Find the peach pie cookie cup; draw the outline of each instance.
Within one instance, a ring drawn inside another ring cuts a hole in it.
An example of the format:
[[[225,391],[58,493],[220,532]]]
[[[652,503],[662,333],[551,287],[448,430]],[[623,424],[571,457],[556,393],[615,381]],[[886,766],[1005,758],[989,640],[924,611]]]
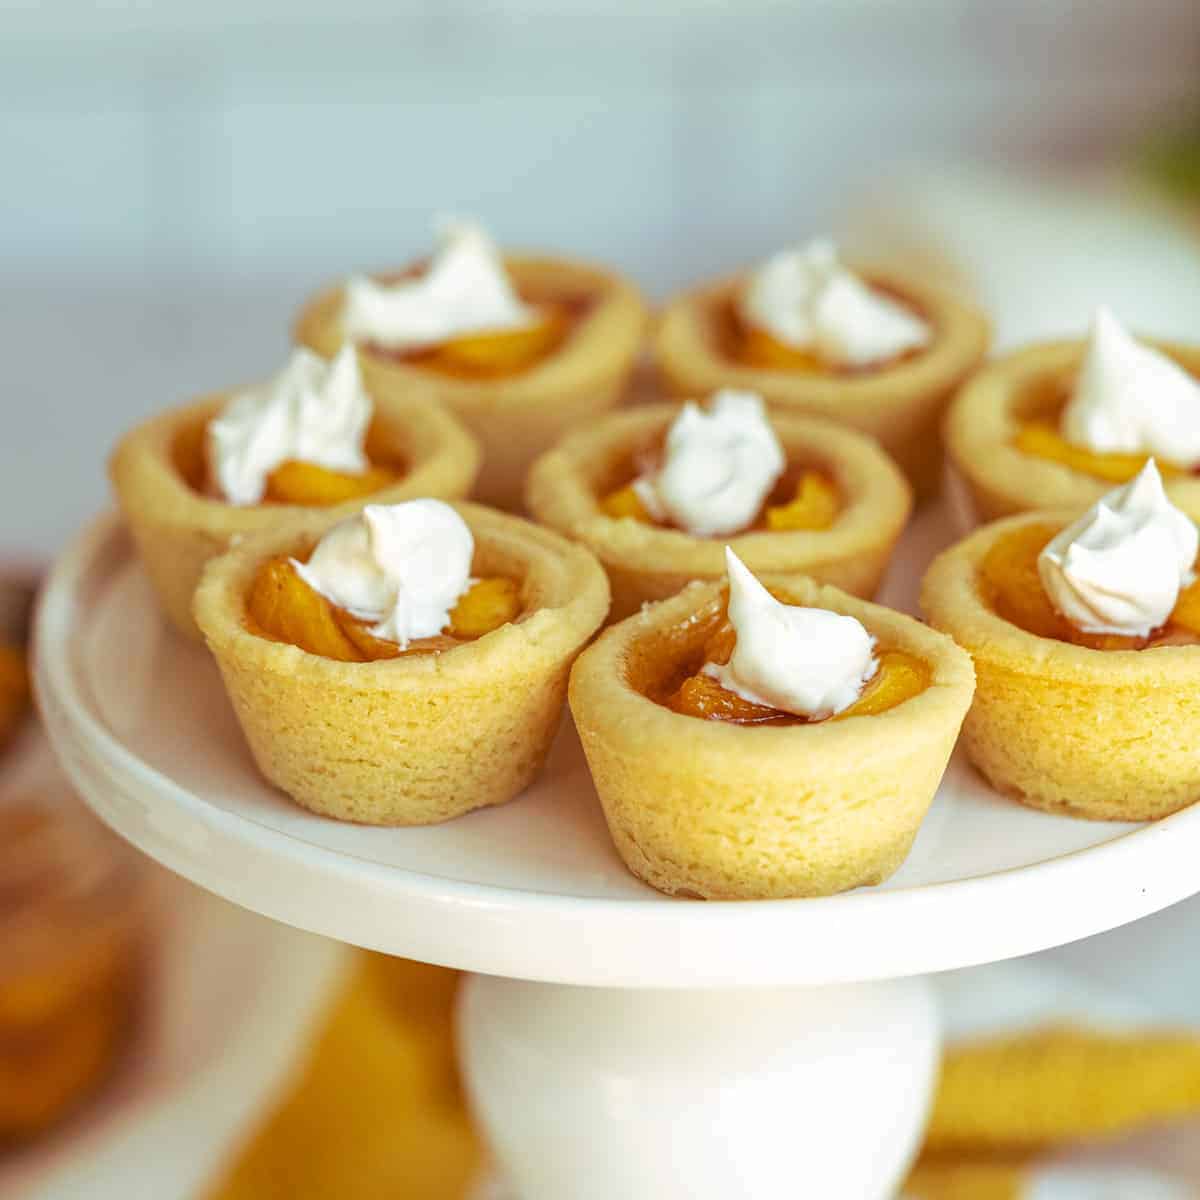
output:
[[[1097,455],[1110,471],[1125,462],[1127,470],[1102,477],[1053,458],[1029,452],[1018,445],[1018,439],[1031,421],[1054,428],[1084,354],[1085,343],[1077,340],[1033,345],[1000,357],[982,369],[963,387],[946,416],[944,438],[951,467],[967,487],[977,519],[983,521],[1040,509],[1061,508],[1085,509],[1111,491],[1114,485],[1133,478],[1146,456]],[[1200,517],[1200,477],[1176,471],[1160,460],[1166,492],[1173,503],[1194,518]],[[1200,376],[1200,348],[1147,341],[1192,373]]]
[[[909,617],[804,578],[775,576],[762,580],[784,602],[821,607],[858,618],[882,644],[920,659],[930,671],[926,688],[883,713],[773,727],[737,725],[679,713],[650,697],[677,664],[698,654],[725,607],[725,588],[719,583],[697,583],[609,629],[579,659],[571,674],[570,705],[615,846],[632,873],[663,893],[713,899],[816,897],[886,880],[903,863],[943,775],[973,690],[971,661],[951,640]]]
[[[644,301],[635,286],[618,274],[579,261],[526,255],[505,255],[504,266],[522,299],[530,303],[561,303],[575,309],[562,342],[531,365],[496,377],[463,377],[398,356],[361,345],[360,358],[365,380],[373,391],[387,395],[421,386],[429,389],[458,416],[484,446],[484,461],[475,494],[486,503],[519,510],[528,464],[572,426],[620,403],[639,350],[647,315]],[[340,319],[344,288],[336,287],[319,294],[304,307],[294,325],[294,341],[332,359],[344,342]]]
[[[192,598],[206,563],[241,537],[268,530],[284,521],[317,512],[335,521],[353,514],[369,503],[388,504],[419,497],[458,499],[469,494],[478,469],[481,454],[475,441],[450,414],[421,394],[383,398],[373,392],[374,413],[366,444],[373,464],[395,464],[398,474],[394,482],[369,494],[326,507],[268,503],[250,506],[232,505],[204,492],[203,431],[231,399],[231,393],[222,393],[156,416],[123,436],[110,458],[109,471],[117,498],[145,569],[165,611],[176,628],[193,639],[200,636],[192,615]]]
[[[963,743],[972,762],[998,790],[1036,809],[1099,820],[1142,821],[1166,816],[1200,799],[1200,764],[1195,751],[1196,730],[1200,728],[1200,645],[1164,645],[1142,650],[1093,648],[1033,633],[1001,617],[993,608],[980,572],[986,556],[1000,543],[1028,526],[1044,525],[1049,533],[1060,531],[1076,514],[1059,511],[1019,515],[986,525],[936,558],[922,582],[921,608],[932,625],[953,637],[974,659],[977,678],[976,698],[963,726]]]
[[[382,825],[420,825],[439,822],[484,806],[504,803],[525,788],[540,771],[560,721],[570,665],[608,613],[608,586],[602,570],[588,551],[526,521],[471,504],[454,504],[475,537],[474,574],[520,579],[522,610],[516,621],[443,651],[368,662],[341,662],[259,634],[248,624],[247,597],[261,564],[277,555],[305,555],[333,522],[308,518],[245,541],[208,565],[194,601],[195,617],[219,666],[233,706],[260,772],[307,810],[343,820]]]
[[[801,464],[825,475],[838,490],[839,509],[829,528],[809,530],[756,529],[726,536],[697,537],[678,529],[608,515],[600,505],[604,496],[630,482],[639,450],[660,444],[679,409],[676,405],[652,405],[610,415],[570,435],[535,463],[528,481],[527,505],[537,520],[588,546],[607,569],[613,594],[612,620],[630,615],[644,603],[673,595],[689,581],[724,579],[726,568],[724,547],[729,544],[753,573],[802,573],[858,595],[873,596],[912,508],[912,494],[900,470],[871,440],[826,421],[772,412],[769,419],[791,465]]]
[[[807,369],[755,366],[739,359],[729,341],[736,297],[747,280],[742,275],[682,294],[668,304],[658,324],[653,350],[660,375],[669,391],[678,396],[704,395],[722,386],[756,391],[777,411],[822,416],[876,438],[907,476],[919,501],[937,492],[941,479],[942,459],[939,425],[953,393],[985,355],[990,338],[988,322],[978,311],[938,289],[908,277],[872,270],[862,273],[868,283],[903,302],[932,326],[932,344],[892,363],[851,370],[817,366]]]

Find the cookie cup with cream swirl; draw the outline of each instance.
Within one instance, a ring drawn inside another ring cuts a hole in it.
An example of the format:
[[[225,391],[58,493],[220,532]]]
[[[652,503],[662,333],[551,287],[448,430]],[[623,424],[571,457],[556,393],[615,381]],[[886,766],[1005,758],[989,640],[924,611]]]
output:
[[[1200,727],[1200,645],[1162,645],[1146,649],[1098,649],[1032,633],[997,614],[982,575],[982,564],[994,547],[1033,525],[1058,533],[1079,515],[1076,510],[1023,513],[985,525],[935,559],[921,583],[921,609],[932,625],[952,637],[974,660],[977,682],[974,702],[963,726],[963,742],[972,762],[996,789],[1035,809],[1100,820],[1141,821],[1164,817],[1200,799],[1200,760],[1195,751],[1196,732]]]
[[[912,493],[902,473],[881,448],[868,437],[817,418],[769,412],[769,421],[789,463],[813,468],[829,478],[839,494],[839,510],[829,528],[812,530],[753,529],[721,537],[699,537],[679,529],[609,516],[600,505],[604,492],[629,480],[639,448],[660,444],[681,406],[657,403],[607,415],[568,435],[534,463],[527,484],[527,505],[536,520],[588,546],[606,567],[613,593],[612,620],[634,614],[645,602],[667,598],[692,580],[717,580],[725,577],[725,546],[729,544],[754,572],[804,574],[866,598],[875,594],[912,509]]]
[[[370,494],[324,507],[277,503],[235,505],[208,493],[205,487],[204,432],[238,393],[213,394],[156,415],[122,436],[108,461],[111,482],[140,559],[166,615],[177,630],[193,640],[201,636],[192,615],[192,599],[206,563],[236,541],[308,515],[335,521],[352,515],[368,503],[389,504],[424,496],[456,500],[470,494],[482,456],[477,442],[450,413],[421,391],[386,396],[372,395],[374,410],[367,445],[375,461],[399,464],[394,482]]]
[[[1121,480],[1131,478],[1138,468],[1132,465],[1127,476],[1099,477],[1065,462],[1027,452],[1019,443],[1022,431],[1031,421],[1046,421],[1056,426],[1088,349],[1085,340],[1036,343],[999,356],[976,372],[958,392],[947,413],[943,429],[948,468],[964,488],[971,505],[971,513],[980,523],[1035,510],[1074,508],[1081,511],[1102,498]],[[1200,476],[1182,471],[1164,477],[1167,494],[1172,502],[1195,519],[1200,518]],[[1158,341],[1145,343],[1196,376],[1200,376],[1200,348]]]
[[[244,541],[208,565],[194,599],[194,616],[215,658],[248,745],[262,774],[305,809],[342,820],[379,825],[425,825],[512,799],[538,775],[559,725],[571,662],[606,617],[610,595],[603,570],[587,550],[523,520],[472,503],[453,504],[474,537],[473,575],[508,577],[520,581],[521,609],[516,619],[474,640],[436,653],[404,656],[373,662],[341,662],[262,635],[248,618],[247,597],[260,566],[278,554],[303,558],[336,521],[301,519]]]
[[[886,880],[903,862],[942,778],[973,692],[971,661],[951,640],[910,617],[796,575],[761,578],[784,603],[817,607],[858,618],[879,643],[919,658],[929,670],[928,686],[884,713],[774,727],[730,724],[676,712],[652,697],[678,664],[696,656],[725,611],[726,587],[718,582],[696,582],[607,630],[578,660],[571,674],[570,705],[615,847],[632,874],[664,893],[705,899],[757,899],[823,896]]]
[[[515,511],[521,507],[525,477],[531,462],[572,427],[621,403],[637,358],[647,318],[645,303],[636,287],[619,273],[590,263],[545,255],[505,254],[504,267],[521,298],[527,303],[577,301],[579,310],[563,343],[531,366],[495,377],[459,377],[362,344],[360,355],[366,381],[379,395],[390,396],[421,388],[432,392],[466,427],[485,449],[475,495],[486,503]],[[326,290],[306,302],[293,327],[294,341],[331,360],[347,341],[341,320],[346,288],[343,284]]]
[[[980,312],[938,287],[912,277],[876,268],[858,272],[866,283],[902,302],[931,325],[931,344],[910,357],[855,372],[767,367],[742,361],[730,350],[727,329],[731,313],[750,279],[747,272],[693,289],[669,300],[656,326],[652,350],[661,381],[669,394],[682,397],[706,394],[723,386],[756,391],[778,412],[823,417],[875,438],[906,475],[919,502],[937,493],[942,473],[941,419],[957,388],[983,360],[991,337],[988,322]]]

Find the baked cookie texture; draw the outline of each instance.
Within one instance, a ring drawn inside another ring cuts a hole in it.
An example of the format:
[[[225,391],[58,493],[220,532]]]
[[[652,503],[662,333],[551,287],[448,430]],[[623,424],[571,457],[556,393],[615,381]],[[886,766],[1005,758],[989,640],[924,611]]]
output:
[[[624,277],[594,265],[567,259],[528,255],[504,255],[504,266],[523,299],[587,298],[565,342],[532,367],[504,377],[489,379],[460,378],[364,349],[359,353],[364,377],[372,391],[382,395],[401,394],[417,386],[432,390],[484,446],[484,460],[474,495],[483,502],[516,511],[521,506],[525,476],[531,461],[573,426],[620,403],[639,352],[648,310],[638,289]],[[294,340],[327,358],[334,357],[344,342],[340,319],[344,288],[340,286],[321,293],[304,306],[294,325]]]
[[[980,312],[941,289],[915,279],[879,269],[858,271],[866,281],[906,302],[933,327],[933,341],[927,348],[896,363],[858,372],[810,372],[764,368],[740,363],[729,354],[723,334],[734,299],[746,281],[745,273],[683,294],[669,302],[659,321],[653,347],[657,368],[667,389],[676,396],[704,395],[722,386],[756,391],[776,410],[824,417],[875,437],[908,478],[919,501],[937,493],[943,468],[940,423],[952,395],[984,357],[990,338],[989,324]]]
[[[945,417],[944,438],[950,466],[965,484],[980,522],[1039,509],[1086,509],[1112,490],[1115,482],[1088,475],[1059,462],[1022,451],[1013,443],[1024,421],[1054,412],[1065,401],[1086,350],[1084,340],[1035,344],[998,358],[976,373],[959,392]],[[1200,520],[1200,477],[1187,475],[1163,480],[1170,501],[1194,518]],[[1166,353],[1193,374],[1200,374],[1200,348],[1147,340],[1146,344]]]
[[[882,643],[917,656],[931,668],[931,684],[918,695],[881,714],[782,727],[739,726],[675,713],[646,694],[672,665],[698,651],[726,601],[722,584],[697,582],[606,631],[578,660],[571,674],[570,705],[614,844],[631,873],[667,894],[715,899],[779,898],[821,896],[886,880],[904,861],[945,770],[974,687],[970,658],[950,640],[913,619],[800,576],[764,577],[775,594],[789,603],[820,606],[859,618]]]
[[[246,597],[257,568],[275,554],[305,554],[334,521],[305,517],[243,542],[208,565],[194,600],[195,618],[219,666],[233,706],[260,772],[306,809],[342,820],[383,825],[426,825],[509,800],[529,784],[541,768],[560,722],[570,664],[607,614],[609,595],[603,569],[585,549],[523,520],[466,502],[453,505],[471,528],[476,547],[473,571],[480,576],[502,575],[522,580],[523,615],[515,622],[444,652],[365,663],[338,662],[253,633],[247,626]]]
[[[109,460],[109,474],[123,515],[157,596],[174,626],[189,637],[200,638],[191,610],[193,595],[205,565],[238,538],[260,532],[307,513],[320,513],[335,521],[349,516],[368,503],[389,504],[420,497],[455,499],[469,495],[482,455],[476,442],[457,421],[424,393],[383,397],[373,392],[374,413],[369,440],[382,457],[402,463],[403,473],[394,484],[363,497],[323,508],[276,504],[237,507],[202,493],[182,460],[200,461],[204,427],[227,403],[233,393],[221,393],[160,414],[124,435]]]
[[[1200,646],[1174,645],[1142,650],[1099,650],[1037,636],[1001,618],[989,607],[979,585],[979,565],[995,543],[1026,524],[1042,524],[1059,531],[1077,514],[1058,511],[1015,516],[984,526],[934,560],[921,585],[921,608],[932,625],[953,637],[973,658],[978,679],[974,702],[963,726],[963,741],[970,760],[997,789],[1033,808],[1101,820],[1141,821],[1163,817],[1200,799],[1200,761],[1195,750],[1196,729],[1200,729]]]
[[[638,407],[604,417],[572,433],[534,463],[527,485],[527,507],[538,521],[586,545],[604,564],[613,591],[612,620],[619,620],[637,611],[643,603],[671,596],[691,580],[725,578],[724,547],[729,544],[753,573],[802,573],[860,596],[873,596],[912,508],[912,492],[900,470],[872,440],[824,420],[773,411],[768,416],[790,462],[800,462],[826,473],[838,487],[841,507],[832,527],[823,531],[753,531],[725,537],[701,538],[677,530],[606,515],[598,502],[608,491],[629,481],[637,449],[661,440],[680,409],[677,405],[659,404]]]

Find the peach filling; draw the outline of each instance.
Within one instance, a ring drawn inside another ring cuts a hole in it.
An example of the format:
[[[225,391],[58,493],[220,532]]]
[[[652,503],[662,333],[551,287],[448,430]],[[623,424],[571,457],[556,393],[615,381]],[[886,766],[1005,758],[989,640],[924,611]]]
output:
[[[1149,455],[1094,451],[1068,442],[1060,433],[1058,420],[1043,417],[1036,417],[1023,422],[1014,440],[1016,448],[1027,454],[1059,463],[1081,473],[1110,482],[1123,483],[1132,480],[1148,462]],[[1157,464],[1163,477],[1177,476],[1186,473],[1182,467],[1159,458]]]
[[[365,450],[369,465],[365,472],[357,473],[341,472],[307,462],[292,459],[280,465],[269,475],[262,502],[315,507],[330,506],[371,495],[398,481],[404,474],[404,464],[384,450],[380,433],[373,424],[367,432]],[[207,492],[209,483],[206,451],[207,423],[200,423],[180,431],[172,448],[173,459],[181,475],[191,487],[200,492]]]
[[[744,364],[756,367],[814,374],[837,370],[836,365],[827,363],[813,350],[795,347],[779,340],[765,330],[739,321],[736,333],[736,356]]]
[[[512,329],[480,331],[458,337],[430,347],[403,354],[405,360],[450,376],[468,379],[502,378],[526,370],[555,351],[565,339],[569,331],[571,320],[566,307],[553,304],[538,305],[539,319],[531,324]]]
[[[268,476],[264,500],[270,502],[317,507],[333,505],[370,495],[394,483],[398,477],[396,472],[385,466],[370,465],[363,473],[341,472],[307,462],[291,460],[282,464]]]
[[[436,653],[476,639],[516,619],[521,611],[520,584],[506,577],[488,577],[474,582],[451,611],[449,624],[436,636],[413,640],[406,649],[372,634],[369,623],[338,607],[306,584],[286,556],[276,556],[264,562],[255,575],[246,599],[247,625],[256,634],[297,646],[310,653],[345,662],[368,662],[418,654]]]
[[[530,324],[510,329],[485,329],[471,332],[431,346],[413,349],[392,349],[369,342],[366,347],[375,356],[413,364],[454,378],[482,380],[504,378],[527,370],[556,351],[568,337],[575,323],[592,302],[590,297],[523,297],[523,301],[537,309],[538,319]],[[419,277],[426,267],[420,263],[383,278],[388,284]]]
[[[840,497],[835,483],[826,473],[814,469],[794,468],[786,472],[749,529],[778,532],[797,531],[822,531],[832,527],[840,510]],[[651,516],[631,483],[608,493],[599,500],[600,511],[615,519],[628,517],[641,523],[663,525]]]
[[[701,672],[707,663],[727,664],[736,645],[736,633],[726,618],[705,643],[701,661],[673,690],[668,690],[661,702],[677,713],[704,719],[744,725],[784,725],[813,724],[822,722],[751,702],[721,686],[714,678]],[[854,704],[827,720],[879,714],[895,707],[926,689],[931,681],[931,671],[924,661],[901,650],[882,648],[877,654],[878,668]]]
[[[763,328],[750,324],[743,319],[735,302],[729,302],[724,318],[724,342],[729,356],[744,365],[757,368],[807,374],[856,375],[887,368],[912,358],[921,353],[919,349],[910,350],[883,360],[863,365],[856,365],[831,362],[812,349],[795,347],[778,339]],[[887,293],[891,299],[906,303],[903,298]]]
[[[1040,553],[1058,530],[1036,523],[1019,528],[995,543],[979,565],[979,579],[984,600],[998,616],[1031,634],[1100,650],[1136,650],[1165,645],[1200,643],[1200,580],[1183,590],[1167,623],[1144,638],[1082,632],[1055,609],[1042,584],[1037,565]]]

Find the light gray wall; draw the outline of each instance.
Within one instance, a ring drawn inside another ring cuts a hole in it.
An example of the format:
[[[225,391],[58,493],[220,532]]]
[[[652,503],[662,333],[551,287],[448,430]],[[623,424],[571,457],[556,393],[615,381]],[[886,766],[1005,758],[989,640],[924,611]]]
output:
[[[1200,82],[1200,5],[1194,0],[902,0],[578,1],[250,0],[123,3],[101,0],[0,0],[0,342],[7,374],[0,456],[3,496],[42,495],[32,509],[0,504],[0,545],[45,554],[104,499],[100,460],[118,430],[144,414],[197,392],[263,374],[284,353],[286,321],[303,291],[352,267],[403,261],[426,242],[430,211],[448,208],[480,215],[504,241],[587,253],[624,266],[656,294],[834,222],[845,197],[913,159],[1079,160],[1123,144],[1183,110]]]
[[[5,191],[0,256],[10,271],[42,270],[47,263],[151,277],[183,271],[231,277],[337,273],[349,265],[403,257],[421,242],[431,208],[464,208],[489,219],[507,240],[579,248],[671,284],[825,220],[848,189],[906,159],[939,155],[1076,156],[1125,138],[1149,120],[1178,108],[1200,79],[1200,5],[1193,0],[924,0],[607,2],[389,3],[380,0],[101,4],[70,0],[9,2],[0,11],[0,163]]]

